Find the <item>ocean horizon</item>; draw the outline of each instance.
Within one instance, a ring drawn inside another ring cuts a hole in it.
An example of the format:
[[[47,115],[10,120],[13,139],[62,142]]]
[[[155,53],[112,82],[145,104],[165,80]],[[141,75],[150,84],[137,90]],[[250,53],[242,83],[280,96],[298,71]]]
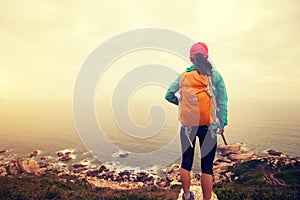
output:
[[[241,144],[243,149],[253,151],[259,155],[264,155],[268,149],[274,149],[283,153],[291,157],[296,157],[300,156],[300,150],[297,145],[300,140],[300,123],[298,107],[294,105],[288,105],[291,107],[280,107],[280,104],[268,104],[262,105],[255,102],[248,102],[248,104],[241,105],[230,104],[229,109],[229,124],[225,129],[225,134],[228,144]],[[35,150],[39,150],[42,155],[56,156],[56,152],[68,149],[75,155],[74,162],[79,161],[87,157],[92,158],[89,150],[81,140],[74,123],[73,119],[69,117],[65,122],[54,127],[46,128],[50,126],[27,126],[23,124],[12,126],[8,124],[2,124],[0,133],[1,141],[0,150],[7,149],[9,153],[19,157],[25,157]],[[160,133],[156,136],[149,139],[139,140],[132,140],[132,138],[127,136],[122,137],[122,131],[112,124],[107,124],[106,128],[107,136],[111,142],[122,149],[111,154],[104,149],[98,154],[98,159],[103,163],[108,163],[121,162],[122,167],[130,166],[135,167],[144,166],[137,160],[133,160],[126,164],[126,159],[117,157],[118,153],[127,152],[129,157],[131,152],[150,152],[165,145],[174,137],[178,134],[179,123],[174,115],[170,123],[166,122]],[[180,151],[180,149],[172,149],[172,146],[167,153],[160,156],[158,160],[152,163],[155,166],[160,166],[160,161],[164,161]],[[178,159],[174,160],[175,164],[180,162],[180,155],[178,155]],[[222,138],[218,136],[218,143],[223,144]],[[194,165],[199,164],[199,159],[195,159]]]

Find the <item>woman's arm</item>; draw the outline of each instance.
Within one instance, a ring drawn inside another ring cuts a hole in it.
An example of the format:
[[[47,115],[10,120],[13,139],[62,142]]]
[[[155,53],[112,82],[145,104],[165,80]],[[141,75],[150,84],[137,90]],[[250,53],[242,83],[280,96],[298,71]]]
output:
[[[179,101],[178,103],[178,99],[175,95],[176,92],[179,91],[179,88],[180,74],[175,81],[171,84],[165,95],[165,99],[170,102],[176,105],[178,105]]]
[[[217,112],[217,116],[220,122],[220,124],[222,128],[228,124],[227,116],[228,114],[227,107],[227,103],[228,99],[227,94],[225,83],[220,73],[217,72],[217,75],[215,85],[214,85],[216,89],[216,98],[218,110]]]

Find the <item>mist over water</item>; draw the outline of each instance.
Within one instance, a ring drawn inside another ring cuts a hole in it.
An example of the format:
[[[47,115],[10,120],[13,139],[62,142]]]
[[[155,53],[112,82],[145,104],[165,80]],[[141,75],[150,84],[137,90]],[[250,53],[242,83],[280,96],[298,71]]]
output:
[[[259,154],[268,149],[275,149],[284,153],[290,156],[299,156],[300,152],[298,145],[300,138],[300,130],[299,105],[295,103],[288,103],[280,102],[276,103],[264,102],[249,101],[245,102],[230,102],[229,107],[229,124],[224,131],[228,144],[242,143],[244,147]],[[75,149],[75,154],[81,154],[88,151],[82,143],[76,130],[73,120],[72,110],[69,108],[62,109],[45,110],[39,109],[35,110],[29,109],[15,115],[11,113],[1,120],[0,136],[1,140],[0,149],[10,149],[12,153],[21,156],[28,156],[30,152],[37,150],[41,150],[44,155],[55,155],[55,152],[64,149]],[[165,101],[162,106],[166,106],[167,118],[166,122],[160,133],[150,138],[144,139],[134,138],[123,133],[112,120],[111,114],[107,114],[104,127],[106,135],[113,144],[128,152],[150,152],[162,147],[175,137],[179,132],[179,123],[177,119],[177,108]],[[148,113],[149,107],[154,102],[149,102],[142,105],[136,102],[133,102],[135,106],[131,106],[130,112],[133,120],[140,125],[145,125],[151,122]],[[169,155],[162,155],[159,159],[163,160],[176,152],[176,149],[170,149]],[[115,157],[111,156],[111,160],[106,161],[118,161]],[[218,138],[218,143],[223,144],[222,138]],[[128,165],[138,164],[140,163],[128,163]],[[161,163],[154,163],[155,166]],[[104,156],[106,151],[102,151]]]

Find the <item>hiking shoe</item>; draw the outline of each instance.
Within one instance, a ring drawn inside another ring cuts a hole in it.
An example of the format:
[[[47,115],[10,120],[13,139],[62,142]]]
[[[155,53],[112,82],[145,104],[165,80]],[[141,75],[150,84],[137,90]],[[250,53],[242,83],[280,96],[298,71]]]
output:
[[[184,194],[182,194],[182,200],[194,200],[194,196],[193,192],[190,192],[190,198],[189,199],[185,199],[184,196]]]

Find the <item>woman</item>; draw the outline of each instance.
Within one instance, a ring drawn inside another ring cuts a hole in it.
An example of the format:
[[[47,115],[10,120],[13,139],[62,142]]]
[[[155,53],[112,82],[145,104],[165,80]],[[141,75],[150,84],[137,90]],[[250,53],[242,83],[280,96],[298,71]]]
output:
[[[183,79],[188,79],[193,80],[192,87],[202,87],[199,81],[195,83],[195,80],[202,80],[202,76],[207,79],[207,87],[211,84],[212,93],[211,95],[216,105],[216,120],[212,120],[194,125],[185,125],[184,114],[181,114],[181,121],[182,125],[180,133],[181,138],[182,158],[180,173],[182,185],[184,193],[182,197],[183,200],[193,200],[194,196],[192,192],[190,192],[190,172],[192,167],[194,156],[194,148],[197,135],[200,141],[201,159],[201,168],[202,172],[201,181],[201,185],[203,193],[203,198],[207,200],[211,199],[213,179],[213,163],[215,155],[217,142],[217,138],[215,135],[216,129],[223,133],[224,132],[224,128],[227,124],[227,94],[225,85],[222,76],[212,67],[211,63],[207,60],[208,56],[208,49],[206,44],[200,42],[193,45],[190,50],[190,60],[193,65],[187,68],[185,72],[182,74],[172,83],[165,96],[166,100],[177,105],[181,103],[182,95],[178,100],[177,95],[178,91],[181,90]],[[198,103],[200,107],[201,103],[201,98],[195,98],[200,101]],[[206,96],[210,96],[209,91]]]

